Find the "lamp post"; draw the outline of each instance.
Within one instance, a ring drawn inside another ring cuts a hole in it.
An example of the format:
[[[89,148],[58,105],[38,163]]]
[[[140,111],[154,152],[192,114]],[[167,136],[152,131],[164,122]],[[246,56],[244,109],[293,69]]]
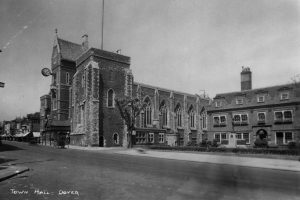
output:
[[[54,74],[52,72],[49,68],[42,68],[41,73],[44,77],[47,77]],[[46,115],[46,121],[44,129],[45,128],[46,130],[46,125],[48,124],[49,120],[49,118],[47,114]],[[46,140],[47,136],[45,135],[44,139],[45,137],[45,146],[46,144]],[[51,133],[50,136],[50,140],[49,138],[50,142],[50,147],[51,145]]]

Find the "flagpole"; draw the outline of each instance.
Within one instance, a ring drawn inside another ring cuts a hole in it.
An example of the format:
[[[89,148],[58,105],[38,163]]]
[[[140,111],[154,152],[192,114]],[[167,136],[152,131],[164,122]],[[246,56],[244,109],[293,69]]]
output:
[[[102,30],[101,39],[101,50],[103,50],[103,41],[104,29],[103,31],[104,27],[104,0],[102,0],[102,27],[101,32]]]

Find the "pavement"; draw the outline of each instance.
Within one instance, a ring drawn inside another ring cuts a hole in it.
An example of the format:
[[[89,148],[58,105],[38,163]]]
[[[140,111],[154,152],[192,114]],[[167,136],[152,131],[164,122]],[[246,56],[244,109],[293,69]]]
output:
[[[181,152],[149,150],[139,148],[129,149],[122,147],[85,147],[69,145],[65,148],[87,151],[98,151],[135,156],[152,157],[157,158],[178,160],[202,163],[206,163],[231,165],[247,167],[265,168],[266,169],[283,170],[300,172],[300,161],[292,160],[286,160],[266,158],[259,158],[236,156],[227,156],[199,153]],[[22,166],[0,165],[0,182],[14,176],[30,170],[28,167]]]
[[[127,155],[137,156],[152,157],[157,158],[178,160],[205,163],[219,164],[232,165],[246,167],[252,167],[269,169],[278,170],[284,170],[291,171],[300,172],[300,161],[294,160],[263,158],[248,157],[229,155],[217,155],[202,153],[183,152],[151,150],[139,148],[128,149],[123,147],[83,147],[70,145],[66,148],[81,150],[94,151],[104,151]]]
[[[229,155],[217,155],[202,153],[183,152],[151,150],[139,148],[127,149],[123,147],[83,147],[70,145],[68,148],[72,149],[76,149],[92,151],[106,151],[115,153],[120,154],[136,156],[152,157],[157,158],[178,160],[205,163],[219,164],[232,165],[246,167],[252,167],[269,169],[278,170],[284,170],[291,171],[300,172],[300,161],[294,160],[263,158],[248,157]]]
[[[10,178],[19,174],[23,173],[30,170],[28,169],[30,168],[23,166],[15,166],[5,165],[1,165],[0,168],[0,182]]]
[[[300,161],[294,160],[273,159],[269,158],[257,158],[251,157],[233,156],[235,155],[230,156],[226,155],[227,156],[209,154],[201,153],[192,153],[168,151],[159,151],[139,149],[130,149],[116,152],[114,153],[136,156],[142,156],[158,158],[178,160],[195,162],[204,163],[221,164],[248,167],[264,168],[266,169],[283,170],[300,172]]]

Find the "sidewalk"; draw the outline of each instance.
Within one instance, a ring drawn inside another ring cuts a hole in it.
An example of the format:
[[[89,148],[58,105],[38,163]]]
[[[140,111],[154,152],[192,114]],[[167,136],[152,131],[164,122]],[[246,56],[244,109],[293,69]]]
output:
[[[241,157],[242,156],[226,156],[218,155],[193,153],[177,152],[156,151],[150,150],[143,151],[139,151],[136,149],[132,149],[128,150],[120,151],[114,153],[138,156],[160,158],[178,160],[187,161],[218,164],[234,165],[238,166],[249,167],[253,167],[269,169],[280,170],[286,170],[291,171],[300,172],[300,161],[275,159],[265,158]]]
[[[22,166],[17,166],[1,165],[0,168],[0,182],[17,175],[23,173],[30,170],[29,169],[29,168]]]
[[[65,148],[70,149],[82,150],[95,151],[103,151],[114,152],[118,151],[118,152],[127,149],[123,147],[87,147],[89,146],[85,147],[81,146],[70,145],[66,145]]]

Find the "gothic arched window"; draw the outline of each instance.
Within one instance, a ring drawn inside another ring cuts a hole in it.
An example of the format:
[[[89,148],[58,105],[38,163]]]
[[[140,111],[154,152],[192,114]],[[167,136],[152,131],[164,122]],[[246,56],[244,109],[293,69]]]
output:
[[[190,106],[189,113],[189,117],[190,127],[193,127],[194,129],[195,125],[195,114],[193,106]]]
[[[162,124],[163,126],[167,126],[168,124],[168,111],[164,100],[161,104],[160,109],[161,114],[162,118]]]
[[[179,103],[176,107],[175,111],[176,115],[176,122],[178,123],[176,123],[178,127],[181,127],[182,125],[182,112],[180,104]]]
[[[146,98],[145,101],[146,105],[145,110],[144,116],[145,115],[144,119],[145,121],[145,125],[152,125],[152,113],[151,102],[149,98]]]

